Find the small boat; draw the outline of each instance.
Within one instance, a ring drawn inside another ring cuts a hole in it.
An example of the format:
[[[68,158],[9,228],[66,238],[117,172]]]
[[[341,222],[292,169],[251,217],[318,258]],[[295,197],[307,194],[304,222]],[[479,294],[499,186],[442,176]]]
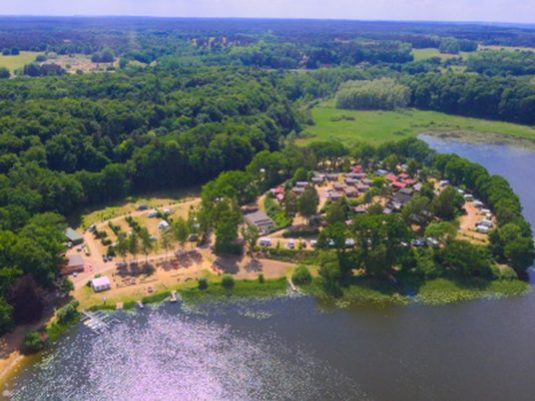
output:
[[[171,293],[170,302],[175,303],[177,302],[177,296],[176,291],[172,291]]]
[[[140,309],[144,309],[144,305],[143,305],[142,301],[137,301],[137,305]]]

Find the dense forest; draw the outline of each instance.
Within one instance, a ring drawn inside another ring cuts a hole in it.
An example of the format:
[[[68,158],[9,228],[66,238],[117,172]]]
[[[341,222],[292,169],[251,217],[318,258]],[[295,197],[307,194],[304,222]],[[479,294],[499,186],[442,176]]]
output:
[[[410,106],[449,113],[530,124],[535,124],[535,93],[530,66],[534,52],[476,51],[480,45],[535,46],[535,31],[531,27],[335,21],[201,20],[121,18],[0,18],[0,49],[5,49],[3,57],[17,57],[19,51],[38,51],[63,55],[84,54],[95,62],[111,62],[117,57],[119,64],[107,73],[70,74],[43,54],[8,79],[0,79],[0,326],[2,332],[34,318],[36,310],[42,310],[52,289],[68,290],[68,283],[57,278],[63,247],[65,219],[85,207],[125,198],[128,194],[205,184],[223,172],[246,169],[250,174],[266,171],[266,184],[274,184],[312,156],[341,151],[339,146],[311,148],[302,153],[286,145],[312,122],[308,108],[316,102],[339,94],[340,107],[374,107],[387,101],[387,108]],[[492,205],[503,225],[514,224],[518,238],[528,239],[531,232],[521,217],[520,205],[505,182],[463,162],[433,156],[434,168],[453,182],[473,187]],[[453,58],[415,59],[413,49],[434,49]],[[504,242],[495,237],[493,252],[497,260],[507,260]],[[245,184],[235,190],[247,199],[249,187]],[[360,101],[372,89],[375,97]],[[0,77],[9,78],[9,71],[2,69]],[[456,54],[469,53],[467,61]]]

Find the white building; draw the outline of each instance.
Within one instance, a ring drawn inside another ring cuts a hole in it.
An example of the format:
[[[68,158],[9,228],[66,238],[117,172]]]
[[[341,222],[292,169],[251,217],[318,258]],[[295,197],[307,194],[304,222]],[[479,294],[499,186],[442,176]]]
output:
[[[103,277],[96,278],[91,281],[91,286],[94,292],[100,292],[105,291],[111,289],[111,283],[107,276],[101,276]]]

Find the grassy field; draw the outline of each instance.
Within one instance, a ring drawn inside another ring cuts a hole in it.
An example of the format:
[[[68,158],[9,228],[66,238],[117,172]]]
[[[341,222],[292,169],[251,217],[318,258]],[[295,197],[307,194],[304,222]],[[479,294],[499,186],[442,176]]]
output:
[[[468,131],[483,133],[493,133],[531,139],[535,139],[535,129],[531,127],[509,123],[456,116],[432,111],[425,111],[414,109],[405,109],[397,111],[363,111],[339,110],[334,107],[334,101],[330,100],[315,107],[312,112],[315,125],[308,127],[305,136],[299,140],[299,144],[305,144],[317,140],[336,140],[349,144],[357,142],[367,142],[373,144],[379,144],[386,141],[397,140],[423,133],[439,132]]]
[[[124,200],[111,204],[98,206],[91,210],[86,210],[80,215],[73,216],[73,221],[70,221],[74,227],[82,231],[94,223],[98,223],[134,212],[139,204],[146,204],[148,209],[159,208],[164,206],[175,205],[193,200],[199,196],[200,189],[196,187],[171,191],[164,191],[137,196],[131,196]]]
[[[39,52],[32,52],[22,51],[19,55],[15,56],[6,56],[0,55],[0,67],[4,67],[9,69],[12,72],[18,69],[23,67],[25,65],[32,63],[38,55],[43,54]]]
[[[517,51],[526,51],[535,52],[535,48],[527,47],[515,47],[507,46],[487,45],[480,45],[478,50],[496,50]]]
[[[453,58],[461,56],[463,58],[468,58],[469,53],[465,52],[461,52],[457,55],[449,54],[444,54],[440,53],[438,49],[434,48],[426,48],[422,49],[413,49],[412,52],[415,61],[419,61],[427,59],[434,57],[439,57],[443,61]]]

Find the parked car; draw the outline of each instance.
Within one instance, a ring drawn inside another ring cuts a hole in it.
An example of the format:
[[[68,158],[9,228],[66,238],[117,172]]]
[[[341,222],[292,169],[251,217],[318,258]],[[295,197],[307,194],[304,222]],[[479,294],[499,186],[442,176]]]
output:
[[[421,239],[415,239],[411,241],[411,245],[415,247],[422,247],[426,246],[426,244],[425,240]]]

